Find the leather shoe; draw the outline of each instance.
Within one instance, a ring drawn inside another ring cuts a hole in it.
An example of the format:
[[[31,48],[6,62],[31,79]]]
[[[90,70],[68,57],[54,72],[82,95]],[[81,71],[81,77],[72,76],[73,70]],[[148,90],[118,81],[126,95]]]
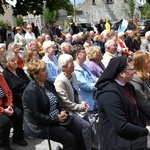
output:
[[[13,140],[13,144],[14,143],[21,146],[27,146],[29,144],[24,140]]]

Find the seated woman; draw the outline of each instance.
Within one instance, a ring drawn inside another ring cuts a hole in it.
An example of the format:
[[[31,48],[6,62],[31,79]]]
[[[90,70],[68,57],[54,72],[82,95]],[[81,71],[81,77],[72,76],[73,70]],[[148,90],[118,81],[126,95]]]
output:
[[[69,114],[74,116],[74,120],[82,130],[82,134],[85,142],[86,148],[86,150],[91,150],[91,126],[88,121],[88,116],[86,113],[88,109],[88,104],[82,100],[81,96],[79,95],[79,91],[77,83],[77,81],[75,73],[73,73],[74,69],[74,65],[72,56],[68,54],[63,54],[59,56],[58,62],[60,67],[62,71],[57,77],[54,83],[56,90],[61,99],[63,104],[65,108],[69,113]]]
[[[20,48],[17,44],[13,42],[14,43],[9,44],[9,46],[8,50],[9,50],[13,51],[17,59],[18,68],[23,68],[24,66],[24,62],[22,58],[21,56],[20,58]]]
[[[100,77],[105,69],[105,67],[101,61],[103,59],[103,55],[101,51],[100,47],[96,46],[90,46],[88,52],[87,56],[89,61],[88,61],[85,63],[92,73],[98,78]]]
[[[29,82],[30,81],[29,79],[22,68],[18,68],[17,59],[14,53],[15,52],[9,51],[5,51],[7,52],[4,52],[1,59],[1,63],[2,65],[5,69],[3,71],[3,75],[7,83],[13,94],[13,102],[14,106],[18,107],[19,108],[23,111],[22,102],[22,94],[25,88]]]
[[[134,63],[130,57],[124,56],[112,58],[108,66],[105,70],[101,77],[96,84],[97,90],[95,96],[98,102],[99,124],[99,135],[101,150],[109,150],[116,149],[121,150],[125,149],[140,150],[148,150],[147,145],[147,135],[150,135],[150,126],[144,127],[141,126],[141,121],[138,116],[137,103],[136,93],[134,87],[129,83],[132,79],[135,72],[134,67]]]
[[[23,94],[24,119],[24,127],[26,135],[31,136],[37,138],[49,139],[60,143],[63,145],[64,150],[85,150],[85,146],[81,130],[73,121],[68,128],[63,127],[59,124],[63,121],[64,123],[68,116],[66,112],[61,106],[59,102],[59,97],[53,85],[53,84],[48,81],[47,82],[48,73],[46,69],[46,63],[38,59],[34,59],[36,60],[32,60],[28,63],[27,70],[30,76],[33,80],[29,83],[25,90]]]
[[[37,51],[36,50],[30,51],[32,50],[27,50],[26,53],[25,63],[24,68],[23,68],[25,73],[28,75],[27,70],[27,66],[28,62],[32,59],[39,59],[39,56]],[[29,76],[29,78],[30,78],[30,77]]]
[[[146,124],[150,125],[150,75],[149,77],[150,69],[150,54],[148,52],[139,50],[133,54],[133,58],[134,62],[135,73],[131,82],[131,84],[133,84],[135,88],[137,96],[137,102],[139,110],[139,113],[140,117],[142,120],[143,125],[146,126]]]
[[[54,42],[50,41],[44,41],[43,46],[42,45],[44,52],[45,50],[45,54],[42,59],[46,64],[46,68],[48,72],[48,80],[51,80],[49,81],[54,82],[57,76],[61,71],[59,67],[58,66],[58,61],[55,55],[55,46]]]
[[[99,46],[101,50],[101,51],[104,55],[105,51],[105,42],[103,38],[103,36],[97,35],[95,35],[94,38],[94,44],[95,46]]]
[[[17,144],[22,146],[26,146],[27,144],[28,143],[24,140],[23,125],[23,115],[21,110],[13,105],[13,99],[12,92],[6,82],[1,72],[0,74],[0,149],[5,150],[12,150],[10,147],[9,139],[11,124],[13,127],[13,142]]]
[[[73,54],[72,54],[75,61],[74,60],[74,64],[75,66],[74,71],[77,77],[77,81],[79,88],[79,92],[83,100],[85,100],[88,105],[89,103],[89,111],[95,111],[93,110],[97,109],[97,103],[98,102],[94,101],[93,96],[94,92],[96,89],[95,84],[98,78],[94,76],[87,66],[84,63],[86,59],[87,54],[86,53],[85,48],[81,45],[77,45],[75,46],[74,47]]]

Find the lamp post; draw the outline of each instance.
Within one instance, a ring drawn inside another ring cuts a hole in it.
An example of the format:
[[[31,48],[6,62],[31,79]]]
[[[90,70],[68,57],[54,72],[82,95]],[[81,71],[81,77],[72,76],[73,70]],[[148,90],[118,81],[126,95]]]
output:
[[[76,0],[74,0],[74,22],[76,22]]]

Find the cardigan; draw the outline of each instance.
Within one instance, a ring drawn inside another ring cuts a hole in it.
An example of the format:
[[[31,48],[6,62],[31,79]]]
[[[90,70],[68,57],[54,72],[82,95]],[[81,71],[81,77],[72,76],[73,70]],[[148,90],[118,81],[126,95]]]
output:
[[[72,83],[77,92],[76,96],[75,98],[74,94],[73,90],[69,81],[62,72],[62,73],[59,74],[56,79],[54,83],[56,90],[62,101],[64,108],[68,111],[71,116],[74,111],[81,112],[83,111],[84,106],[81,104],[82,100],[81,96],[79,95],[78,84],[77,86],[77,81],[75,73],[72,73]],[[74,99],[76,99],[77,103],[75,103]]]

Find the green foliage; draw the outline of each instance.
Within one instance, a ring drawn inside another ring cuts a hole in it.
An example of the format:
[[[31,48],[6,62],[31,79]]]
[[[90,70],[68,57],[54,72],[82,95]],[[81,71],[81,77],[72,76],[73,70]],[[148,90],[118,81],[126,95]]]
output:
[[[149,10],[150,6],[150,3],[146,3],[141,9],[142,13],[142,19],[149,19],[150,17],[150,8]]]
[[[7,25],[9,24],[2,21],[0,21],[0,27],[3,26],[7,29],[9,25]]]
[[[23,15],[24,16],[29,14],[27,13],[30,13],[36,15],[43,14],[43,9],[44,5],[43,0],[17,0],[16,8],[12,6],[13,11],[13,15],[15,16],[19,15]],[[73,6],[71,2],[69,1],[71,0],[45,0],[46,2],[46,8],[50,8],[48,9],[52,11],[56,10],[56,11],[60,9],[62,9],[67,10],[69,14],[73,12]],[[8,6],[9,4],[5,1],[7,0],[0,0],[0,14],[4,14],[4,10],[3,6],[9,7]]]
[[[51,11],[47,8],[45,8],[44,11],[43,16],[44,14],[44,19],[46,23],[50,23],[51,24],[57,20],[59,16],[58,10]]]
[[[129,17],[131,17],[131,19],[134,15],[135,5],[134,0],[129,0],[128,5],[129,3]]]
[[[19,17],[16,18],[17,27],[18,26],[22,26],[23,22],[23,18],[19,16]]]

